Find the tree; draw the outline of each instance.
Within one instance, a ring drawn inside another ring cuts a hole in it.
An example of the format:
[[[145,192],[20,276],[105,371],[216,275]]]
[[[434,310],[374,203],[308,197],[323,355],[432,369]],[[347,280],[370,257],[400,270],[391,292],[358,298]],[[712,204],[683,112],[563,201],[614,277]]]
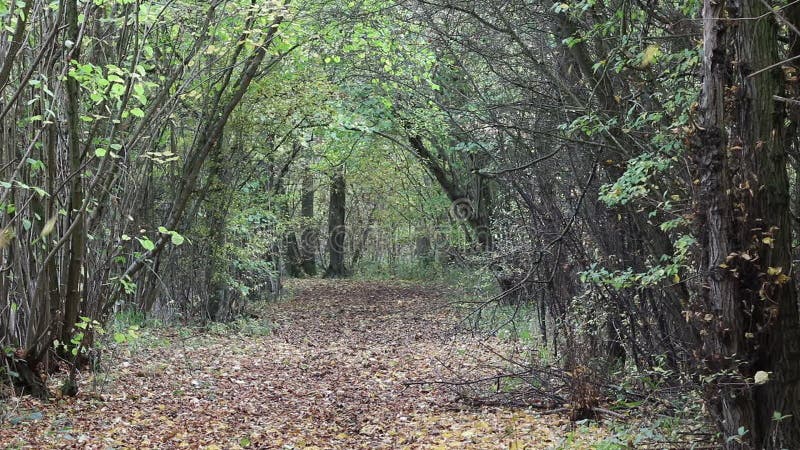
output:
[[[703,357],[713,380],[708,387],[709,398],[724,435],[736,437],[726,444],[731,448],[791,448],[800,445],[800,319],[798,315],[798,297],[792,269],[790,199],[784,131],[785,113],[775,100],[783,91],[783,75],[780,65],[779,16],[772,14],[766,3],[755,0],[736,0],[717,2],[706,0],[703,10],[704,28],[703,79],[698,123],[693,135],[698,187],[696,193],[698,234],[701,247],[701,308],[695,319],[704,336]]]
[[[337,278],[347,276],[348,270],[345,265],[346,224],[345,220],[346,206],[346,184],[345,175],[341,167],[333,175],[330,186],[328,218],[328,242],[327,246],[329,258],[329,262],[325,272],[325,277],[332,278]]]
[[[11,25],[0,30],[4,60],[0,69],[0,144],[3,157],[0,166],[0,306],[16,313],[1,319],[0,344],[15,351],[3,353],[20,386],[41,396],[48,395],[40,375],[47,371],[54,347],[73,366],[80,364],[93,341],[93,325],[103,323],[128,294],[144,293],[149,298],[153,277],[137,286],[137,275],[145,266],[158,270],[162,251],[186,241],[179,232],[189,205],[195,204],[205,163],[217,148],[226,124],[253,82],[269,71],[263,61],[273,66],[292,48],[273,49],[287,7],[277,3],[268,8],[255,7],[250,1],[212,2],[195,9],[194,2],[158,4],[125,1],[81,2],[74,0],[56,2],[32,1],[0,4],[0,18]],[[143,212],[136,200],[157,198],[164,190],[175,196],[163,223],[152,210]],[[202,113],[182,115],[191,92],[207,82]],[[189,146],[177,135],[194,125],[198,132]],[[154,183],[160,174],[171,179],[163,191]],[[182,157],[186,164],[178,168],[174,162]],[[209,27],[218,20],[224,27]]]
[[[302,228],[300,245],[301,265],[304,272],[309,276],[316,276],[317,271],[316,260],[317,243],[318,237],[317,231],[313,228],[315,191],[313,186],[314,181],[311,173],[305,173],[302,178],[301,199],[301,224]]]

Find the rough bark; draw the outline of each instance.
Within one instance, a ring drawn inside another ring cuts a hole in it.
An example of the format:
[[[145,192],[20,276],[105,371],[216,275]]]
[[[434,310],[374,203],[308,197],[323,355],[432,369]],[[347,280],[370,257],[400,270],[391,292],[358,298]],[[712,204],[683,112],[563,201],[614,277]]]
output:
[[[760,0],[736,0],[726,3],[706,0],[703,8],[704,36],[703,77],[699,125],[693,138],[698,184],[696,195],[698,235],[702,249],[701,273],[705,274],[701,289],[702,306],[695,319],[704,336],[703,355],[708,371],[716,375],[715,381],[707,387],[707,397],[715,412],[724,437],[737,435],[741,426],[747,431],[744,438],[726,441],[727,448],[754,448],[763,449],[796,448],[800,447],[800,325],[795,284],[791,276],[791,229],[786,154],[781,133],[784,118],[773,99],[782,90],[782,74],[778,62],[777,26]],[[769,374],[769,381],[755,385],[754,378],[761,372]],[[774,421],[775,413],[787,418]],[[746,18],[734,22],[730,18]]]

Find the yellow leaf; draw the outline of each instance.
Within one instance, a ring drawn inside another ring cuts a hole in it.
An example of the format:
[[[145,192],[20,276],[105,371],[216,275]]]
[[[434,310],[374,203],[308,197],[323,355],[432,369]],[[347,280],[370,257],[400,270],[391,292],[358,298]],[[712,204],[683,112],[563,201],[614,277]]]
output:
[[[660,49],[655,45],[649,45],[643,53],[642,61],[641,62],[640,67],[644,68],[649,66],[655,61],[656,57],[660,55]]]
[[[780,275],[778,274],[782,273],[782,267],[768,267],[767,274],[773,276]]]
[[[677,274],[675,274],[672,279],[673,283],[679,283],[681,280],[680,276]]]
[[[784,274],[781,274],[776,278],[775,282],[780,285],[780,284],[784,284],[792,279],[788,276]]]
[[[0,231],[0,249],[4,249],[8,246],[15,236],[14,232],[9,225],[5,228]]]
[[[509,443],[509,450],[524,450],[525,446],[523,442],[519,440],[515,440]]]
[[[40,234],[41,237],[44,237],[52,233],[55,227],[55,224],[57,219],[57,215],[55,215],[49,219],[45,224]]]

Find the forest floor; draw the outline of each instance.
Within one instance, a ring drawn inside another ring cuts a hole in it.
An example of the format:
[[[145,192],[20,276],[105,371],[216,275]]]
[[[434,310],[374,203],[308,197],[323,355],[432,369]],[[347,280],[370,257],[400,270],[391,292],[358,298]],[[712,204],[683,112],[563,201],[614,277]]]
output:
[[[438,449],[461,448],[488,449],[590,448],[589,442],[602,440],[607,432],[601,428],[583,426],[578,434],[573,423],[559,414],[539,414],[536,410],[499,407],[469,407],[459,401],[452,390],[441,384],[413,384],[419,380],[448,379],[454,371],[478,365],[472,352],[476,338],[452,332],[457,321],[444,290],[397,282],[331,281],[310,280],[297,282],[289,299],[273,303],[262,314],[272,324],[265,330],[200,329],[167,327],[143,328],[139,339],[106,353],[98,373],[82,373],[79,395],[43,403],[27,397],[6,399],[5,423],[0,424],[0,448],[95,448],[99,449],[190,448],[221,449],[250,448],[301,449]]]

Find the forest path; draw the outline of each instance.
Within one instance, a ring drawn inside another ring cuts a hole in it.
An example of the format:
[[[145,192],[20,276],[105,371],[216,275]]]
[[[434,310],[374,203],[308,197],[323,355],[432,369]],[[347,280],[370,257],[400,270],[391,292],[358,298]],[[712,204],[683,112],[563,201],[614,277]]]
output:
[[[454,344],[446,338],[455,321],[442,291],[405,283],[305,280],[292,286],[296,293],[290,301],[276,302],[268,314],[275,326],[266,337],[235,334],[192,333],[173,329],[152,331],[148,339],[160,345],[135,349],[115,359],[107,369],[112,380],[92,388],[91,374],[85,377],[80,395],[45,406],[27,398],[22,399],[10,415],[19,423],[2,425],[0,443],[5,448],[206,448],[345,449],[550,448],[559,443],[571,424],[556,415],[540,416],[530,411],[499,408],[465,409],[445,390],[403,383],[413,380],[442,377],[437,361],[462,353],[451,349],[470,345],[467,339]]]

